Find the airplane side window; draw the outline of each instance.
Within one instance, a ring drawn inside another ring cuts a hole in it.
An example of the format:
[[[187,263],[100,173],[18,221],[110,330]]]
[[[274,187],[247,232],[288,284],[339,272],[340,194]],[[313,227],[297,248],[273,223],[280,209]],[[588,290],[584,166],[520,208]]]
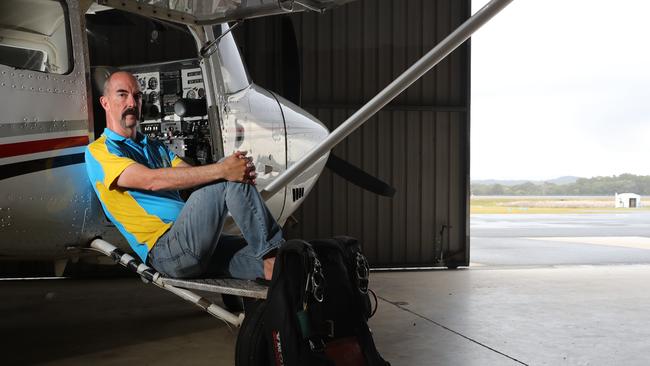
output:
[[[65,74],[71,71],[71,63],[68,27],[65,9],[63,3],[57,0],[1,0],[0,5],[0,63],[14,68],[59,74]]]
[[[0,63],[12,66],[15,66],[31,70],[41,70],[42,67],[46,59],[46,55],[43,51],[0,45]]]

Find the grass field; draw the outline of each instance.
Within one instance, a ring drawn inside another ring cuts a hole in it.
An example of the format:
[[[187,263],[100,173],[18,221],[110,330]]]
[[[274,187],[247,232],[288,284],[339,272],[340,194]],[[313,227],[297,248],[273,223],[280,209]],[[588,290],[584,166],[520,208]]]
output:
[[[614,200],[613,196],[601,197],[579,197],[575,196],[559,197],[530,197],[524,196],[518,197],[510,196],[506,197],[492,196],[472,196],[470,202],[470,214],[569,214],[582,213],[586,214],[607,213],[627,213],[643,211],[650,211],[650,207],[643,207],[632,209],[618,208],[614,208]]]

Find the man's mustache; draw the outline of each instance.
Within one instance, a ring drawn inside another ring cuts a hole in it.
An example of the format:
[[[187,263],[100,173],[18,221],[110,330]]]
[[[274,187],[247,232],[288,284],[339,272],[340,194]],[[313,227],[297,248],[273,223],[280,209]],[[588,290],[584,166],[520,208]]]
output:
[[[123,119],[128,115],[132,115],[137,119],[139,119],[139,114],[137,109],[133,108],[127,108],[122,114],[122,119]]]

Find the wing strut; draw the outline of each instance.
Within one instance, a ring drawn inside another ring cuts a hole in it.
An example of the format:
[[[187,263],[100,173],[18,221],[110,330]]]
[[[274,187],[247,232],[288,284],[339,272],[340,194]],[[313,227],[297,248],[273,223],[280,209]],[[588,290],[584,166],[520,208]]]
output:
[[[292,181],[340,142],[359,127],[382,108],[436,65],[470,37],[476,31],[514,0],[492,0],[450,34],[431,50],[350,117],[337,128],[329,134],[327,138],[308,153],[304,157],[281,174],[260,193],[266,199],[270,197]]]

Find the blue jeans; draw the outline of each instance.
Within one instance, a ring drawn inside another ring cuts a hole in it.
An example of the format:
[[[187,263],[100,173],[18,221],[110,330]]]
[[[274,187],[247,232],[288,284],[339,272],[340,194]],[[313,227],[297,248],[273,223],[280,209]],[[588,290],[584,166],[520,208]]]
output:
[[[203,187],[192,193],[173,225],[156,243],[149,252],[147,261],[154,269],[168,277],[181,278],[191,278],[211,276],[229,276],[237,278],[252,279],[263,276],[263,257],[271,251],[279,247],[284,241],[281,230],[253,185],[233,182],[218,182]],[[244,238],[221,234],[228,211],[242,232]]]

